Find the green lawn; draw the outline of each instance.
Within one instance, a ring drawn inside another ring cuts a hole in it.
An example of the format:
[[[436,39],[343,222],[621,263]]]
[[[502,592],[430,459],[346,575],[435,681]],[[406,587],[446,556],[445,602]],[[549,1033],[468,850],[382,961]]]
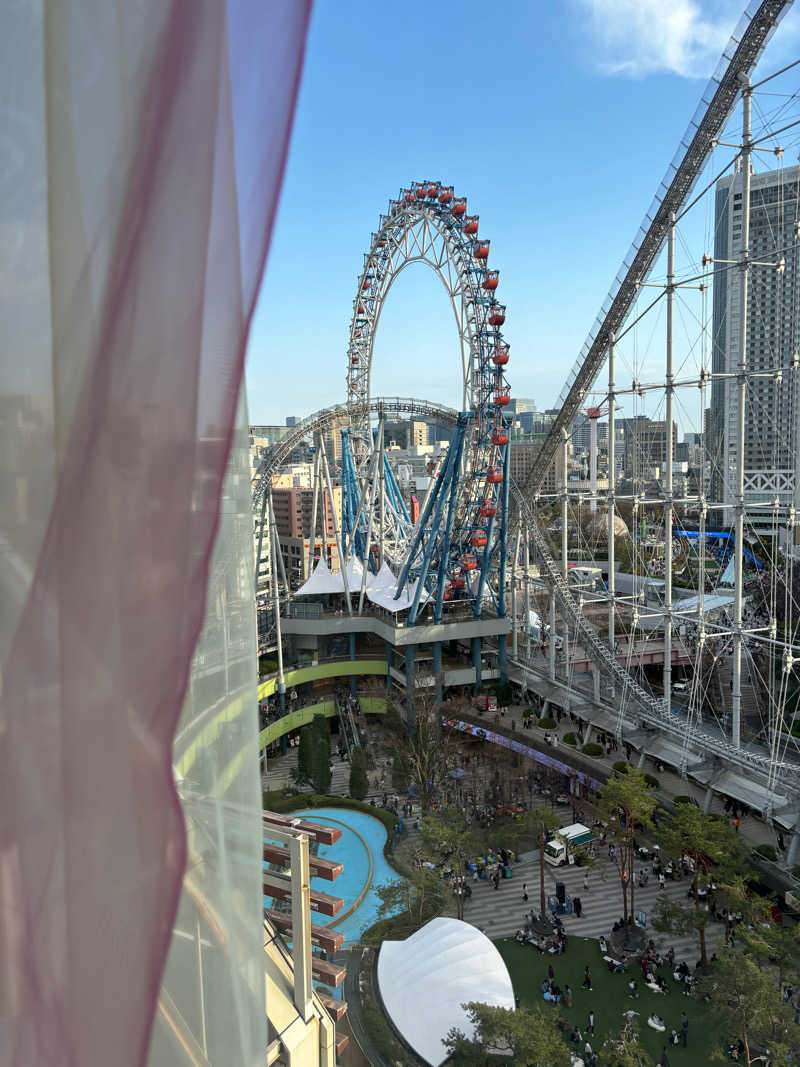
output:
[[[540,984],[547,976],[548,965],[552,962],[556,982],[560,987],[571,986],[573,993],[573,1008],[568,1010],[564,1001],[552,1007],[554,1014],[563,1016],[571,1023],[577,1023],[585,1035],[588,1012],[594,1010],[596,1018],[595,1037],[588,1036],[593,1048],[599,1050],[607,1033],[619,1030],[624,1021],[622,1013],[630,1008],[641,1013],[637,1017],[642,1043],[657,1063],[672,1026],[680,1032],[680,1015],[685,1010],[689,1020],[688,1043],[686,1050],[680,1045],[667,1047],[670,1067],[708,1065],[718,1036],[707,1004],[682,994],[665,966],[659,972],[667,979],[671,991],[666,995],[653,993],[643,984],[638,964],[632,964],[624,974],[610,974],[603,964],[598,941],[569,937],[567,952],[563,956],[540,955],[532,948],[520,945],[513,939],[499,940],[496,944],[508,968],[515,992],[523,1008],[543,1003]],[[660,1034],[647,1026],[647,1017],[655,1011],[667,1025],[666,1034]],[[592,992],[582,989],[584,967],[589,964],[593,985]],[[639,987],[637,1000],[629,999],[628,983],[632,977],[636,978]]]

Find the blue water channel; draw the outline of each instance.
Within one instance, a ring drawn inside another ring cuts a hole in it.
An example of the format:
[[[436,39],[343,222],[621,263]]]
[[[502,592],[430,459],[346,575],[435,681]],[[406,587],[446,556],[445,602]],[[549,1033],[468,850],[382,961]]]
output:
[[[401,878],[384,859],[383,848],[388,834],[382,822],[366,813],[346,808],[317,808],[293,812],[292,815],[335,827],[342,830],[342,836],[333,846],[318,845],[318,856],[343,863],[343,873],[333,882],[318,878],[312,879],[310,888],[342,899],[344,903],[339,916],[346,914],[358,899],[369,879],[371,858],[372,876],[370,886],[359,906],[342,920],[312,912],[312,923],[331,926],[345,934],[348,943],[358,941],[362,933],[377,921],[380,901],[376,888]],[[269,906],[269,900],[265,896],[265,906]]]

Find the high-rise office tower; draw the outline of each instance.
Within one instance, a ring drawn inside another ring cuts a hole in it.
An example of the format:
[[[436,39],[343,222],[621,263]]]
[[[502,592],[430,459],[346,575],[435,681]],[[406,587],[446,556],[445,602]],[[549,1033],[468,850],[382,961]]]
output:
[[[770,376],[748,378],[744,440],[739,442],[737,383],[735,378],[712,381],[710,432],[706,436],[706,452],[711,464],[711,499],[734,504],[737,491],[736,469],[740,446],[744,452],[746,522],[753,527],[767,531],[772,526],[772,508],[762,506],[778,499],[783,516],[790,506],[800,504],[799,434],[796,374],[785,372],[780,380]],[[776,373],[790,366],[798,345],[796,328],[799,288],[795,230],[798,220],[798,166],[751,175],[750,214],[750,271],[746,323],[746,370]],[[737,173],[720,179],[716,185],[712,370],[716,373],[737,374],[742,321],[739,261],[743,251],[742,200],[743,174]],[[733,510],[726,510],[724,522],[732,521]]]

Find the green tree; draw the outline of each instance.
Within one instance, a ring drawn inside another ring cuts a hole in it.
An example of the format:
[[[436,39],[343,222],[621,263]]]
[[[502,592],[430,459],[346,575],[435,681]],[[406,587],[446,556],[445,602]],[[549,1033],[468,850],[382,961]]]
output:
[[[375,888],[381,902],[377,914],[378,920],[399,917],[405,920],[409,933],[418,929],[431,919],[440,913],[445,903],[449,902],[449,887],[443,883],[439,874],[426,868],[413,870],[408,876]],[[384,937],[379,927],[372,938],[367,937],[367,941],[376,940],[380,942]]]
[[[726,1044],[715,1051],[715,1058],[726,1059],[727,1044],[730,1040],[741,1041],[744,1046],[744,1063],[750,1065],[758,1051],[768,1048],[772,1063],[787,1063],[800,1045],[800,1027],[793,1020],[793,1009],[782,1001],[782,997],[773,973],[763,969],[758,960],[726,949],[721,954],[711,974],[701,980],[698,986],[699,995],[709,999],[711,1014],[721,1022],[720,1031]]]
[[[311,769],[310,778],[316,792],[325,796],[329,791],[331,779],[330,756],[331,750],[329,726],[326,717],[318,713],[313,719],[311,725]]]
[[[632,1021],[627,1021],[617,1033],[608,1035],[599,1051],[599,1061],[606,1067],[653,1067],[654,1061],[640,1043],[640,1037],[638,1029]]]
[[[363,800],[368,792],[369,784],[366,757],[362,748],[359,746],[354,749],[351,759],[351,767],[349,779],[349,792],[351,797],[359,800]]]
[[[311,726],[309,725],[301,729],[299,737],[298,754],[298,763],[295,776],[298,783],[301,784],[311,781],[312,775],[312,751],[313,743]]]
[[[406,749],[409,777],[415,788],[423,815],[427,814],[442,791],[448,769],[448,759],[451,748],[449,736],[442,728],[441,715],[436,701],[426,694],[417,694],[415,706],[416,714],[416,729],[413,735],[406,738]]]
[[[780,926],[775,923],[769,913],[769,905],[765,904],[763,914],[755,920],[743,923],[738,932],[748,951],[765,969],[771,964],[777,972],[779,986],[800,981],[800,925]]]
[[[601,818],[610,824],[620,826],[616,852],[616,862],[619,875],[623,904],[623,917],[626,923],[633,920],[635,909],[635,834],[653,825],[652,817],[656,806],[656,798],[642,771],[631,767],[623,774],[615,773],[600,791],[598,809]]]
[[[495,1057],[499,1055],[510,1056],[514,1067],[569,1067],[571,1060],[570,1051],[557,1027],[555,1015],[545,1012],[538,1006],[532,1011],[518,1011],[471,1001],[463,1006],[476,1032],[470,1039],[462,1030],[452,1028],[443,1042],[450,1056],[449,1062],[460,1065],[482,1065],[496,1062]]]
[[[692,904],[691,909],[661,901],[656,917],[657,927],[684,932],[695,929],[698,935],[701,966],[707,967],[706,927],[710,918],[704,904],[704,899],[713,879],[717,885],[724,886],[735,881],[744,871],[742,842],[725,820],[717,816],[706,815],[695,804],[677,804],[660,828],[657,837],[663,855],[671,857],[677,864],[685,856],[693,870],[691,886]]]

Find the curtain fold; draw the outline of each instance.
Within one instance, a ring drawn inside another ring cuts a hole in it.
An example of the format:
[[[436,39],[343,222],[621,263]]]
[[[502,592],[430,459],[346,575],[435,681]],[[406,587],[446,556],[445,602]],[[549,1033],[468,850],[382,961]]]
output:
[[[186,693],[193,650],[204,621],[207,582],[240,392],[246,341],[277,203],[300,73],[311,0],[59,0],[22,4],[0,4],[0,354],[0,1063],[14,1065],[138,1066],[146,1062],[168,945],[177,910],[187,852],[184,814],[173,781],[172,742]],[[220,1048],[216,1063],[247,1063],[255,1032],[242,1025],[229,1060]],[[244,565],[222,525],[218,545],[234,574]],[[258,772],[257,755],[237,768],[251,801]],[[245,936],[255,905],[249,892],[246,922],[228,916],[228,936]],[[206,849],[219,869],[230,867],[221,834]],[[226,678],[225,700],[253,682],[244,675]],[[189,850],[204,833],[195,813],[189,819]],[[231,642],[230,613],[216,639]]]

